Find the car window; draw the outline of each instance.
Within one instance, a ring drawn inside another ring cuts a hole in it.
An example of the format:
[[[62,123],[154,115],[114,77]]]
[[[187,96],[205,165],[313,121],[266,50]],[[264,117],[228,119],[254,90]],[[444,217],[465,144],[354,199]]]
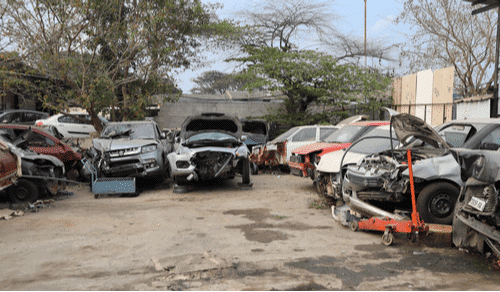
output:
[[[500,147],[500,127],[497,127],[483,138],[481,141],[479,148],[481,149],[485,149],[496,150]]]
[[[55,142],[47,137],[37,133],[34,133],[34,134],[27,143],[28,146],[37,147],[42,147],[55,146]]]
[[[316,128],[306,128],[299,131],[292,137],[291,141],[294,142],[300,142],[311,141],[315,141],[316,135]]]
[[[77,124],[79,123],[79,121],[73,117],[69,115],[64,115],[58,118],[58,122],[62,123],[66,123]]]
[[[322,127],[321,129],[320,127],[320,140],[323,141],[329,136],[338,130],[337,128],[329,127],[331,128],[326,127]]]
[[[365,126],[346,125],[325,139],[325,142],[332,143],[352,143],[353,141],[359,134],[361,132],[367,127]]]
[[[300,129],[300,127],[294,127],[283,133],[271,141],[271,143],[275,143],[282,142],[286,141],[290,136]]]
[[[136,124],[128,123],[124,122],[124,123],[113,124],[109,125],[105,128],[101,134],[101,137],[119,137],[125,135],[133,139],[155,139],[155,131],[154,127],[150,124]]]
[[[470,125],[451,125],[438,131],[438,134],[453,148],[458,148],[462,147],[466,140],[472,136],[476,131],[476,129]]]
[[[381,152],[390,149],[391,147],[388,129],[383,135],[370,136],[366,136],[349,150],[351,152],[355,152],[363,154],[369,154]],[[396,138],[392,138],[393,143],[392,147],[398,147],[399,142]],[[387,138],[378,138],[381,136]]]
[[[38,118],[36,113],[26,112],[24,114],[24,118],[23,122],[30,122],[34,123],[37,119]]]

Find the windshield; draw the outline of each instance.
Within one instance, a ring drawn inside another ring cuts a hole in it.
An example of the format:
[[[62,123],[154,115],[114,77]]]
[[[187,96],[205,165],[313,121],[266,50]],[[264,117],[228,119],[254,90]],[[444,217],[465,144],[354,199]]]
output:
[[[187,143],[191,143],[193,142],[205,140],[218,141],[237,141],[237,139],[233,136],[224,133],[212,132],[205,132],[207,133],[202,133],[191,136],[190,138],[186,140]]]
[[[102,133],[100,137],[109,138],[117,137],[121,136],[133,139],[155,139],[155,130],[153,125],[144,123],[145,124],[118,123],[120,124],[113,124],[106,127]]]
[[[280,135],[270,142],[273,143],[284,142],[290,136],[298,130],[301,128],[299,127],[293,127],[284,133]]]
[[[362,154],[369,154],[381,152],[387,150],[391,148],[389,133],[389,129],[376,129],[371,131],[369,135],[366,135],[364,140],[362,140],[354,145],[348,152],[356,152]],[[399,142],[393,132],[393,146],[394,148],[398,146]],[[386,138],[379,138],[384,137]]]
[[[331,143],[352,143],[357,136],[362,131],[367,127],[365,126],[361,126],[347,125],[338,130],[334,133],[325,139],[324,142]]]

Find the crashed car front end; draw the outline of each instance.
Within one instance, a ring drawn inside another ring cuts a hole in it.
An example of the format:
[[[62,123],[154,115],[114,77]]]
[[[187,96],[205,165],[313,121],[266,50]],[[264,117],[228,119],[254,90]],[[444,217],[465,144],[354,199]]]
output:
[[[249,184],[249,173],[250,169],[249,160],[249,151],[247,147],[243,142],[245,138],[242,134],[242,123],[235,117],[227,116],[223,114],[201,114],[203,115],[189,117],[183,124],[179,139],[179,146],[176,152],[170,153],[167,157],[169,162],[171,174],[174,180],[178,185],[190,181],[208,180],[218,178],[233,178],[237,172],[242,175],[244,184]]]
[[[500,152],[483,150],[481,151],[470,151],[462,149],[456,152],[462,168],[462,174],[466,181],[465,185],[462,189],[455,207],[455,215],[453,221],[453,243],[458,247],[471,248],[484,253],[486,245],[500,257],[500,210],[499,206],[500,186]]]

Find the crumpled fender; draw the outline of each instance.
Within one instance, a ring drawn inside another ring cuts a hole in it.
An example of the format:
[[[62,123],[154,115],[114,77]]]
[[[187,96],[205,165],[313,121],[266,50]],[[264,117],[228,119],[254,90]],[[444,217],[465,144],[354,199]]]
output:
[[[413,178],[419,178],[423,180],[446,179],[452,181],[460,186],[464,184],[461,178],[460,171],[460,167],[455,159],[452,154],[449,153],[443,156],[442,156],[425,159],[416,162],[413,166]],[[407,169],[402,172],[402,176],[409,176],[409,169]]]

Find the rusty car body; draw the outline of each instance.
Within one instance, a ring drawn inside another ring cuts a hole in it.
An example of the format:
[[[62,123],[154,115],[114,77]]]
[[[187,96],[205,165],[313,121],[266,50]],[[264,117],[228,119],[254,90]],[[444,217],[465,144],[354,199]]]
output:
[[[302,177],[309,177],[315,181],[315,169],[322,157],[325,154],[347,148],[356,140],[370,133],[374,129],[380,126],[388,125],[390,121],[363,121],[361,122],[355,122],[346,125],[320,142],[307,145],[294,149],[290,158],[289,165],[291,174]]]

